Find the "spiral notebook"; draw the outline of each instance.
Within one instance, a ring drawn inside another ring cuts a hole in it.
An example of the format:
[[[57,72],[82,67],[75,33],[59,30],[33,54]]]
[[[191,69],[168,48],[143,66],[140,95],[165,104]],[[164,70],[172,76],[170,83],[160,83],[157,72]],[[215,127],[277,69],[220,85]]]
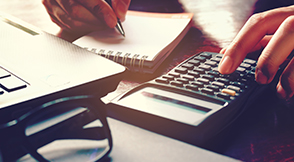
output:
[[[127,11],[126,19],[122,24],[127,36],[123,37],[116,29],[109,29],[107,30],[94,32],[82,37],[75,41],[73,43],[105,57],[126,66],[132,71],[146,73],[153,73],[164,60],[169,55],[182,39],[190,28],[193,15],[192,13],[154,13],[135,11]]]

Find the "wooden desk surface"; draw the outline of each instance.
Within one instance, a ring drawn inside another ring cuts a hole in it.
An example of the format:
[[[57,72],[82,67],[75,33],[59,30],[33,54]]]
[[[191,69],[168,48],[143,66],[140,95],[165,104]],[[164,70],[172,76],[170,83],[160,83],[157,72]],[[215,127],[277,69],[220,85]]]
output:
[[[285,5],[289,2],[285,0],[278,1],[260,0],[257,3],[256,0],[245,0],[241,1],[231,0],[179,0],[133,0],[130,7],[131,10],[137,10],[157,12],[192,12],[195,14],[194,21],[194,26],[168,59],[162,65],[154,75],[149,75],[139,76],[135,74],[130,74],[125,80],[120,83],[117,93],[123,92],[140,83],[149,80],[166,72],[182,61],[195,53],[206,51],[217,52],[222,48],[229,44],[250,15],[254,12],[261,11],[281,5]],[[294,111],[293,107],[286,106],[277,99],[274,92],[270,92],[262,97],[256,104],[252,105],[254,111],[249,112],[241,117],[236,123],[234,128],[229,134],[219,152],[225,155],[246,161],[294,161],[294,119],[293,117]],[[54,34],[60,29],[50,21],[50,19],[41,3],[41,0],[0,0],[0,10],[7,12],[44,30]]]

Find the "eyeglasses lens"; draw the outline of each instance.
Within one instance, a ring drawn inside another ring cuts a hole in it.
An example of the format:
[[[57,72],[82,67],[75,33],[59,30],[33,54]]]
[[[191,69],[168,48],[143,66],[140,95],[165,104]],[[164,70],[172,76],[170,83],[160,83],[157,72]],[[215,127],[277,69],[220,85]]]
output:
[[[72,108],[64,107],[52,107],[31,118],[26,127],[25,132],[26,135],[32,150],[34,150],[44,158],[49,161],[73,162],[76,161],[81,162],[92,161],[96,161],[102,157],[108,152],[110,148],[108,139],[105,134],[105,128],[102,123],[90,109],[83,107],[76,107]],[[38,161],[37,159],[33,158],[31,154],[28,154],[17,160],[24,162]]]

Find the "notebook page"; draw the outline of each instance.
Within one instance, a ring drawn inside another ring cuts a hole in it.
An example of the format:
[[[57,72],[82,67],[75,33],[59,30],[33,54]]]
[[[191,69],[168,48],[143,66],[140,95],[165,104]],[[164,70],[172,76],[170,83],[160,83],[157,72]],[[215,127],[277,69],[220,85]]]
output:
[[[99,50],[103,49],[106,51],[114,51],[113,56],[117,52],[127,53],[131,53],[130,58],[137,53],[139,58],[143,56],[148,56],[146,60],[149,61],[153,61],[158,54],[165,53],[164,49],[177,38],[177,37],[187,26],[192,18],[192,14],[188,13],[162,14],[164,13],[153,13],[134,11],[128,11],[127,13],[126,20],[122,24],[126,34],[126,37],[124,37],[118,32],[114,29],[110,29],[101,31],[94,32],[82,37],[73,43],[82,47],[95,48],[99,51]]]

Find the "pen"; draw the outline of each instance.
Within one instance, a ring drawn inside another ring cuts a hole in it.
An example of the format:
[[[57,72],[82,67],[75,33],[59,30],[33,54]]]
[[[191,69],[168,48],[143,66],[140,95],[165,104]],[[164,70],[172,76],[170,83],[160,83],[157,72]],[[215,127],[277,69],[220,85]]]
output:
[[[120,20],[121,19],[117,18],[117,23],[115,27],[116,27],[116,28],[120,33],[122,35],[125,37],[125,33]],[[111,0],[106,0],[106,1],[112,8]]]

